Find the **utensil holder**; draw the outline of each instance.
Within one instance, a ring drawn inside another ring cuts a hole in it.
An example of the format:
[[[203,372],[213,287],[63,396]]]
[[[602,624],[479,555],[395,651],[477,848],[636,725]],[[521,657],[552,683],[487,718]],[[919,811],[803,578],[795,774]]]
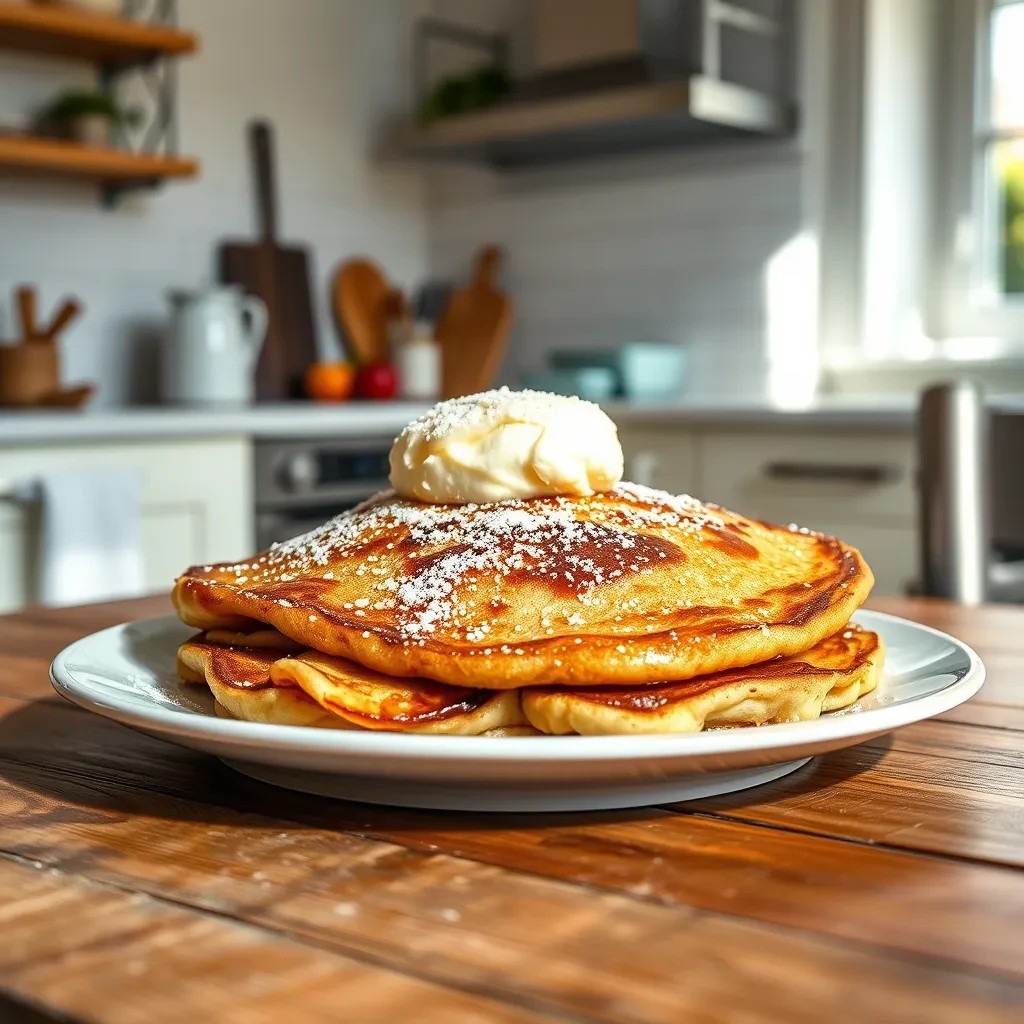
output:
[[[59,356],[57,345],[52,342],[33,341],[15,345],[0,344],[0,406],[30,406],[40,404],[60,388]]]

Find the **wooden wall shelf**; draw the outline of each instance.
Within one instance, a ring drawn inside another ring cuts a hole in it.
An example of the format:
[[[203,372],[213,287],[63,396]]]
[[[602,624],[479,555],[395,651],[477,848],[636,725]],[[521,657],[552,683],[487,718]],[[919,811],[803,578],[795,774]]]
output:
[[[198,44],[194,34],[171,27],[109,16],[54,4],[46,5],[0,0],[0,49],[23,51],[111,64],[128,64],[146,60],[156,56],[181,55],[193,52]]]
[[[0,170],[28,173],[33,172],[95,180],[111,185],[125,186],[151,184],[157,180],[193,177],[198,171],[198,162],[186,158],[134,153],[116,149],[83,145],[72,142],[20,136],[0,136]]]
[[[24,0],[0,0],[0,52],[13,50],[95,63],[103,89],[109,88],[116,75],[150,74],[149,64],[193,53],[197,47],[197,36],[168,24],[115,17],[53,3],[29,3]],[[0,135],[0,173],[73,177],[99,181],[104,205],[113,206],[121,192],[140,187],[154,187],[165,179],[194,177],[198,170],[198,162],[157,151],[175,147],[173,79],[158,66],[156,108],[161,123],[155,124],[156,137],[147,129],[147,147],[154,152],[140,153],[31,136]],[[174,22],[174,0],[169,0],[160,16]]]

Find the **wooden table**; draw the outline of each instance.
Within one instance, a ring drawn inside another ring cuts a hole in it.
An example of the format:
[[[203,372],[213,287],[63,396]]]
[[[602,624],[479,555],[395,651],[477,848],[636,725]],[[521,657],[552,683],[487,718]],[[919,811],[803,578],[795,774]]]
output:
[[[961,610],[941,603],[881,600],[874,604],[959,635],[981,653],[991,677],[979,697],[943,717],[814,761],[803,770],[757,790],[687,805],[581,816],[494,817],[390,810],[307,797],[250,782],[208,757],[147,738],[71,706],[51,693],[46,666],[61,647],[95,628],[167,611],[165,598],[68,610],[32,611],[0,619],[0,954],[0,1021],[209,1022],[716,1021],[1024,1021],[1024,609]]]

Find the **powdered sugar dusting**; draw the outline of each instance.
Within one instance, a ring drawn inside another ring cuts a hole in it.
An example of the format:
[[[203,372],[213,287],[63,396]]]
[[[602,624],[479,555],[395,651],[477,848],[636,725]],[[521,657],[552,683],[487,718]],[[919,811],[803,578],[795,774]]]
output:
[[[525,389],[514,391],[504,386],[498,389],[450,399],[439,403],[404,428],[403,433],[418,433],[427,441],[435,441],[453,433],[462,427],[500,417],[509,406],[510,402],[523,402],[567,404],[599,409],[596,405],[574,396],[565,396]]]
[[[511,578],[545,581],[577,597],[583,607],[594,601],[595,588],[621,577],[649,573],[674,550],[671,543],[644,534],[667,529],[698,538],[707,527],[721,528],[725,521],[698,500],[632,484],[620,484],[605,500],[554,498],[503,501],[488,504],[432,505],[398,499],[386,491],[301,536],[275,546],[252,562],[225,568],[249,589],[307,578],[327,578],[324,568],[337,556],[354,561],[353,575],[365,581],[363,593],[344,604],[355,617],[382,612],[406,644],[424,644],[429,636],[443,626],[453,637],[474,644],[486,642],[501,605],[501,586]],[[379,568],[382,550],[405,556],[395,560],[403,572]],[[547,635],[554,632],[547,608],[540,610]],[[565,617],[569,625],[583,625],[584,616],[574,613]],[[475,596],[479,585],[486,583],[489,600]],[[367,617],[364,633],[374,628]]]

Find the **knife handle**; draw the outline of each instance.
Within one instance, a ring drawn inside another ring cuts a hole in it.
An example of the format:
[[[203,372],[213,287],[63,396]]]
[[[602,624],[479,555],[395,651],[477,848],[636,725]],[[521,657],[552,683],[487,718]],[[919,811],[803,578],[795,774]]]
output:
[[[264,241],[273,241],[277,235],[277,221],[276,194],[274,176],[272,130],[270,124],[265,121],[255,121],[250,123],[249,129],[251,150],[255,178],[257,206],[260,233]]]

